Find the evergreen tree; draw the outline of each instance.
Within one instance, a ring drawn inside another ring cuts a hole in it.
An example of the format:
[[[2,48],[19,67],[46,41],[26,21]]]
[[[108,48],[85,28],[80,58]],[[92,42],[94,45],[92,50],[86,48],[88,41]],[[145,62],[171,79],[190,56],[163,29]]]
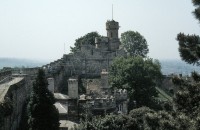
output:
[[[175,95],[174,101],[177,111],[184,113],[184,114],[192,119],[195,123],[196,128],[200,129],[200,75],[195,72],[193,72],[192,75],[193,80],[189,81],[176,77],[173,80],[173,82],[180,88],[176,94]],[[197,35],[185,35],[184,33],[180,33],[177,35],[177,39],[179,42],[179,47],[180,57],[186,62],[190,64],[196,65],[200,65],[200,37]],[[193,3],[196,8],[194,12],[192,13],[195,15],[196,19],[200,21],[200,0],[192,0]]]
[[[30,96],[30,100],[28,104],[28,114],[29,120],[28,118],[29,129],[32,130],[58,130],[59,128],[59,115],[58,111],[54,105],[55,101],[53,94],[48,90],[48,83],[46,79],[44,71],[41,69],[39,69],[38,74],[36,78],[36,80],[33,85],[33,89],[31,94]]]
[[[195,35],[185,35],[184,33],[180,33],[177,35],[177,39],[179,42],[179,47],[180,57],[186,62],[190,64],[195,64],[200,65],[200,38],[199,36],[194,34]],[[195,15],[196,19],[200,21],[200,0],[192,0],[193,3],[196,8],[194,12],[192,13]]]

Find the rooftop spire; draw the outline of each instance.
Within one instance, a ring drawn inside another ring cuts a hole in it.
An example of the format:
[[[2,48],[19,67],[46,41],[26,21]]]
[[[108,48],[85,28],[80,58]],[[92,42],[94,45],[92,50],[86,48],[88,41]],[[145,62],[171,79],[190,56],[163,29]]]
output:
[[[112,5],[112,21],[113,19],[113,3]]]

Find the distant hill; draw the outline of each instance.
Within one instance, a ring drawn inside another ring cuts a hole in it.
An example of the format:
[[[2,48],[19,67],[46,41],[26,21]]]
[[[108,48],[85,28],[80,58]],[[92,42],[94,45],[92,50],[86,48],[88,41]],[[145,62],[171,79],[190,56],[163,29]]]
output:
[[[162,67],[162,71],[164,75],[168,75],[173,73],[174,74],[178,74],[189,75],[192,71],[196,71],[200,73],[200,67],[191,65],[184,62],[180,60],[160,60],[161,65]],[[2,69],[4,67],[31,67],[39,67],[46,64],[50,63],[50,61],[39,61],[26,59],[8,58],[0,58],[0,69]]]
[[[46,62],[33,60],[25,59],[9,58],[0,58],[0,69],[2,69],[4,67],[13,67],[11,68],[18,67],[31,67],[29,68],[34,67],[39,67],[48,63],[46,60]]]
[[[199,74],[200,72],[200,66],[194,66],[186,63],[180,60],[160,60],[161,66],[162,66],[162,70],[163,74],[168,75],[173,73],[174,74],[178,74],[189,75],[192,73],[190,72],[197,71]]]

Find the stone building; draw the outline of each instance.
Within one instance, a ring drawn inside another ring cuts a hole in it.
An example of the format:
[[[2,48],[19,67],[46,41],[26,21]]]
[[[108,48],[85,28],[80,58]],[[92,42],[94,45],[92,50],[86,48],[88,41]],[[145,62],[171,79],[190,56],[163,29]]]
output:
[[[123,48],[120,48],[120,41],[118,35],[119,23],[113,20],[106,22],[106,26],[107,36],[99,38],[95,38],[95,40],[96,46],[91,46],[93,45],[87,44],[81,45],[81,49],[71,54],[64,54],[62,58],[51,63],[47,65],[43,66],[43,68],[45,68],[47,75],[52,76],[54,77],[55,83],[55,91],[59,91],[60,83],[63,79],[61,78],[65,75],[70,76],[80,76],[80,75],[88,77],[93,76],[100,76],[101,71],[104,69],[108,71],[109,73],[109,67],[112,63],[112,61],[115,57],[120,56],[126,56],[126,53]]]
[[[49,77],[53,77],[55,82],[55,86],[54,90],[59,93],[61,88],[68,86],[68,95],[71,102],[71,99],[77,99],[77,102],[81,104],[87,104],[91,105],[92,112],[97,114],[100,113],[105,113],[105,111],[108,113],[113,112],[126,113],[127,97],[119,98],[124,95],[128,94],[123,91],[118,92],[118,90],[115,90],[116,92],[111,91],[110,86],[108,81],[109,67],[112,63],[113,59],[118,56],[126,56],[126,53],[123,48],[120,48],[120,41],[118,35],[119,23],[113,20],[106,22],[106,26],[107,36],[99,38],[95,38],[95,46],[88,44],[82,44],[81,49],[71,54],[65,54],[62,58],[42,67],[45,68],[46,72]],[[82,76],[83,85],[86,89],[86,93],[80,99],[78,92],[78,79],[70,77],[78,77]],[[66,83],[67,79],[62,77],[68,77],[68,82]],[[65,82],[65,86],[63,86],[63,82]],[[120,96],[117,98],[114,96]],[[69,104],[69,99],[68,102]]]

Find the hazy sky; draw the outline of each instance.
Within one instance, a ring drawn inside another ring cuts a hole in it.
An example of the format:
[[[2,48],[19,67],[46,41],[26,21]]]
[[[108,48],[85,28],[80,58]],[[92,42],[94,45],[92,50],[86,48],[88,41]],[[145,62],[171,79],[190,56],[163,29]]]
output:
[[[158,59],[179,59],[178,46],[178,42],[176,41],[176,37],[179,32],[183,32],[187,34],[200,34],[200,25],[191,12],[196,8],[192,5],[191,0],[0,0],[0,57],[5,57],[49,60],[50,59],[55,60],[62,57],[64,52],[64,42],[65,44],[65,53],[70,53],[70,46],[73,46],[75,39],[92,31],[96,31],[101,35],[106,35],[105,24],[106,21],[112,19],[112,3],[114,6],[114,20],[118,21],[120,25],[119,34],[129,30],[137,31],[145,37],[148,43],[150,52],[148,56]]]

